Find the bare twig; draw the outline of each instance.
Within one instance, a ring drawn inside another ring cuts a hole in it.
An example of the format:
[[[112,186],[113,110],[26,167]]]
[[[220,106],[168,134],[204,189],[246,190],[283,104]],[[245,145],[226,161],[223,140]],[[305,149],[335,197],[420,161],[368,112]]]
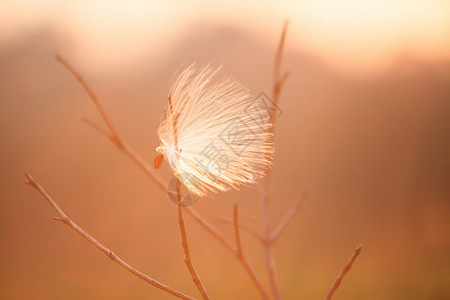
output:
[[[137,155],[135,151],[126,144],[119,135],[117,130],[103,106],[100,100],[89,85],[81,75],[69,62],[59,55],[55,55],[56,60],[60,63],[73,75],[86,91],[98,110],[109,130],[109,132],[93,121],[87,118],[83,118],[84,122],[108,138],[120,150],[139,165],[141,169],[145,172],[158,187],[164,191],[166,191],[167,183],[152,170],[142,158]]]
[[[235,238],[236,238],[237,252],[240,254],[238,255],[243,255],[241,243],[240,238],[239,228],[238,215],[238,207],[236,203],[234,206],[234,219],[233,217],[234,222]]]
[[[92,120],[86,117],[82,117],[82,121],[86,123],[86,124],[99,132],[104,135],[108,138],[115,144],[114,136],[108,131],[108,129],[103,128],[103,127]]]
[[[344,277],[350,270],[352,266],[352,265],[360,253],[362,248],[362,244],[361,244],[356,247],[350,259],[341,271],[340,273],[335,280],[327,295],[325,299],[330,300],[336,290],[337,290],[341,283]]]
[[[249,264],[246,258],[243,254],[239,252],[238,248],[231,245],[227,240],[220,232],[216,230],[215,226],[207,221],[198,214],[195,210],[191,208],[187,208],[187,212],[193,217],[196,222],[204,228],[224,246],[228,250],[234,255],[243,266],[249,276],[257,289],[262,299],[269,299],[269,298],[262,285],[251,266]]]
[[[274,230],[272,230],[270,242],[274,244],[284,231],[289,223],[297,212],[301,208],[309,193],[305,192],[302,196],[300,196],[284,215]],[[247,225],[239,224],[239,228],[247,232],[251,235],[258,241],[264,245],[265,239],[253,228]],[[229,225],[234,225],[234,222],[232,220],[225,217],[223,217],[219,220],[223,223]]]
[[[132,267],[120,258],[113,252],[95,239],[70,219],[64,212],[48,194],[30,174],[24,173],[27,178],[27,183],[35,189],[44,197],[47,202],[57,213],[59,217],[54,217],[55,220],[61,222],[69,227],[79,234],[103,253],[109,258],[134,275],[145,281],[150,284],[172,295],[182,299],[195,299],[167,286],[153,279],[147,275],[143,273]]]
[[[156,185],[159,189],[165,192],[167,191],[168,183],[163,180],[159,175],[157,175],[147,162],[131,147],[127,143],[123,142],[121,147],[118,147],[118,149],[131,159]],[[92,121],[88,119],[84,118],[83,121],[113,142],[113,144],[117,146],[117,145],[114,141],[111,134],[107,132],[99,125]]]
[[[257,278],[256,275],[249,265],[244,255],[242,248],[239,231],[238,212],[238,207],[235,203],[234,207],[233,216],[234,216],[233,220],[236,242],[237,248],[235,252],[235,256],[239,259],[246,268],[250,276],[258,290],[260,294],[263,299],[269,299],[260,282]]]
[[[209,299],[209,297],[204,286],[193,265],[190,255],[188,243],[186,233],[183,216],[183,208],[181,204],[181,199],[179,199],[178,210],[178,217],[180,229],[182,240],[182,244],[184,252],[185,259],[184,260],[194,282],[201,294],[203,299]]]
[[[73,75],[83,87],[89,95],[93,101],[101,115],[104,121],[108,127],[111,133],[113,140],[119,148],[123,145],[123,143],[116,129],[106,112],[102,105],[97,96],[81,75],[63,58],[59,55],[56,55],[55,58],[70,71]]]
[[[264,245],[266,263],[269,277],[270,284],[272,289],[272,292],[276,300],[280,300],[281,296],[278,283],[275,272],[275,261],[273,251],[273,244],[271,241],[270,215],[269,197],[266,193],[262,198],[263,216]]]
[[[181,182],[177,177],[176,182],[177,199],[178,213],[178,219],[180,230],[182,243],[182,247],[184,252],[184,261],[198,290],[199,290],[204,300],[209,300],[209,297],[203,284],[200,278],[193,265],[190,254],[186,231],[184,223],[182,203],[181,194]],[[169,96],[169,102],[171,118],[173,122],[173,126],[175,147],[175,151],[179,152],[178,151],[178,140],[177,127],[178,117],[175,115],[173,115],[173,108],[170,94]]]
[[[287,30],[289,24],[289,20],[285,20],[281,37],[279,43],[276,55],[274,69],[274,77],[273,94],[272,94],[275,105],[278,105],[280,100],[281,92],[284,85],[289,76],[289,72],[287,71],[281,74],[282,62],[284,50],[285,41]],[[276,112],[275,108],[272,112],[272,120],[275,125],[276,119]],[[273,131],[273,126],[272,129]]]
[[[292,219],[292,218],[303,204],[306,199],[308,195],[308,193],[304,193],[303,195],[298,198],[292,207],[288,210],[280,221],[277,227],[272,231],[271,238],[271,243],[275,243],[289,223]]]
[[[275,261],[273,252],[273,248],[271,228],[270,203],[270,199],[268,192],[270,182],[271,172],[269,171],[262,185],[261,190],[262,215],[263,221],[263,231],[265,258],[272,292],[276,300],[281,300],[281,295],[275,271]],[[281,91],[284,84],[288,77],[288,73],[287,72],[281,75],[282,60],[287,29],[289,23],[287,19],[284,24],[282,33],[276,55],[274,67],[274,77],[273,96],[274,105],[277,106],[280,100]],[[273,133],[274,129],[276,118],[276,107],[274,107],[272,111],[272,119],[273,125],[271,129]]]

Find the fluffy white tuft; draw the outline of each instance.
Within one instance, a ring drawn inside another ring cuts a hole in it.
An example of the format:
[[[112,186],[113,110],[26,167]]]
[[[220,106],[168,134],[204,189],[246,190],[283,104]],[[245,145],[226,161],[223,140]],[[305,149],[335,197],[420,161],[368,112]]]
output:
[[[270,110],[260,101],[251,96],[246,86],[232,78],[214,79],[221,68],[213,69],[208,65],[199,70],[192,64],[181,73],[172,86],[169,96],[169,106],[157,132],[162,144],[157,149],[168,161],[175,175],[192,193],[202,196],[209,191],[226,191],[232,188],[237,189],[239,185],[253,183],[271,167],[273,151]]]

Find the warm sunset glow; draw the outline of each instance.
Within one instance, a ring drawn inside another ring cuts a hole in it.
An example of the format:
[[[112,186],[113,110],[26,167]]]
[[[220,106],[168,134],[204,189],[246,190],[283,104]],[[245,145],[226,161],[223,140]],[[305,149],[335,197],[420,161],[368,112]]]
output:
[[[449,199],[450,139],[450,1],[446,0],[315,0],[170,0],[166,1],[146,0],[0,0],[0,299],[176,299],[320,299],[450,299],[450,203]]]
[[[285,17],[291,19],[291,30],[295,36],[291,43],[299,48],[308,50],[343,70],[377,70],[384,67],[400,53],[406,53],[427,59],[438,57],[448,57],[450,52],[450,3],[445,1],[427,1],[423,0],[394,2],[385,0],[377,1],[361,1],[353,0],[335,1],[331,0],[311,1],[274,1],[250,2],[230,1],[213,4],[209,1],[135,1],[131,3],[119,1],[88,1],[66,2],[47,0],[49,1],[14,1],[3,3],[0,12],[0,40],[9,40],[42,26],[55,26],[62,35],[75,35],[78,56],[88,65],[104,66],[123,65],[133,61],[142,56],[158,58],[167,51],[190,24],[208,21],[231,23],[243,29],[263,28],[267,39],[272,39],[276,28]]]

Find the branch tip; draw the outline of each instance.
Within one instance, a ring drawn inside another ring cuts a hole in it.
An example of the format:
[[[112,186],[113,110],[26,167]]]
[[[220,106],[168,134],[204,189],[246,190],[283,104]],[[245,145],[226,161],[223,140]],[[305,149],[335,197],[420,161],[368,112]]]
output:
[[[273,245],[276,241],[281,235],[283,233],[287,226],[294,216],[299,210],[303,205],[304,201],[306,200],[309,195],[309,191],[307,191],[295,201],[295,202],[289,209],[282,218],[277,226],[272,232],[271,234],[270,241]]]
[[[335,280],[326,297],[325,300],[330,300],[333,295],[340,285],[344,277],[350,270],[354,262],[359,255],[362,249],[362,244],[359,244],[355,249],[351,257],[347,263],[343,268],[340,273]]]
[[[238,213],[238,205],[236,204],[235,203],[233,208],[234,224],[235,234],[237,249],[237,253],[239,256],[243,256],[242,248],[241,243],[239,230]]]

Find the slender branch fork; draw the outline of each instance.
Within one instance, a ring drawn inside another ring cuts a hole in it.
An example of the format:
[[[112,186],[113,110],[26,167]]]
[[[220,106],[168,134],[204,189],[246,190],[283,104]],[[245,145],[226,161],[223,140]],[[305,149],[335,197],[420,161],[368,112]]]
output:
[[[27,183],[39,192],[46,200],[51,207],[57,212],[58,216],[53,218],[54,220],[59,221],[71,228],[92,244],[109,258],[134,275],[140,278],[150,284],[168,293],[181,299],[195,299],[178,291],[168,286],[153,279],[147,275],[139,271],[128,264],[119,257],[116,254],[99,242],[85,231],[69,218],[50,196],[30,174],[26,173]]]
[[[292,206],[285,214],[279,222],[275,229],[271,231],[269,242],[273,244],[275,243],[284,231],[289,223],[293,218],[293,217],[299,210],[308,196],[309,192],[305,192],[303,195],[298,198]],[[239,224],[239,228],[247,232],[251,235],[259,242],[264,245],[266,241],[264,237],[255,229],[247,225]],[[232,220],[227,218],[222,218],[223,223],[230,225],[234,224]]]
[[[263,244],[272,292],[276,300],[281,299],[281,297],[275,274],[275,262],[272,247],[302,205],[308,194],[306,193],[299,197],[281,219],[275,229],[271,230],[270,205],[268,190],[271,175],[270,171],[261,187],[261,194],[263,217],[263,235],[259,235],[255,230],[244,226],[239,226],[237,205],[234,207],[233,222],[237,247],[233,246],[215,226],[209,222],[191,207],[184,208],[191,217],[217,240],[241,263],[257,289],[262,299],[270,299],[243,253],[240,239],[239,230],[247,230]],[[167,192],[167,182],[160,177],[140,155],[119,136],[118,132],[99,99],[85,80],[65,59],[56,54],[56,59],[73,75],[86,91],[100,113],[107,127],[106,128],[87,118],[82,119],[85,123],[109,139],[116,147],[133,161],[155,184],[160,190]],[[73,229],[94,245],[107,256],[136,276],[154,286],[182,299],[194,299],[165,285],[134,269],[84,231],[69,218],[64,213],[36,181],[27,173],[28,183],[37,190],[57,212],[59,216],[55,218]],[[278,105],[282,89],[289,75],[289,71],[281,74],[282,59],[286,34],[289,21],[285,21],[276,56],[274,68],[273,102]],[[203,286],[191,262],[184,223],[182,206],[178,206],[178,216],[186,264],[197,287],[202,295],[203,299],[209,299]],[[330,299],[361,250],[361,246],[359,246],[333,285],[326,299]],[[275,126],[276,116],[276,110],[272,110],[272,119]]]

